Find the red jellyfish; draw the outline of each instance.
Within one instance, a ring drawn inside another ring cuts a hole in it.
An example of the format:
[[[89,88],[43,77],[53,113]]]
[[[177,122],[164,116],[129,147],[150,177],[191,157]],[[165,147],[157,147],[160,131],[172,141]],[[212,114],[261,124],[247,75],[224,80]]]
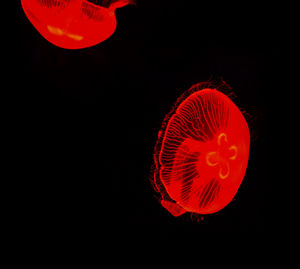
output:
[[[115,10],[128,4],[133,3],[133,0],[49,0],[21,0],[23,10],[30,21],[43,37],[56,46],[69,49],[78,49],[93,46],[107,39],[112,35],[116,28],[116,23]]]
[[[153,182],[156,190],[160,193],[161,203],[172,215],[179,216],[186,212],[201,214],[210,214],[219,211],[231,202],[237,192],[245,174],[248,162],[250,142],[250,135],[247,123],[242,113],[229,97],[208,83],[193,86],[179,99],[172,112],[166,117],[155,148],[155,170]]]

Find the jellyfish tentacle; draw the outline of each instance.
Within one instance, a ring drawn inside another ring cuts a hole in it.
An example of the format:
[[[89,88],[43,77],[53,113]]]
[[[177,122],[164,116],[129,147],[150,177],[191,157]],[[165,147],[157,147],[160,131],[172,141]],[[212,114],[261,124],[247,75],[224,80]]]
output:
[[[117,9],[118,8],[120,8],[130,4],[133,5],[135,4],[135,1],[133,0],[120,0],[112,2],[109,6],[109,9],[113,11]]]

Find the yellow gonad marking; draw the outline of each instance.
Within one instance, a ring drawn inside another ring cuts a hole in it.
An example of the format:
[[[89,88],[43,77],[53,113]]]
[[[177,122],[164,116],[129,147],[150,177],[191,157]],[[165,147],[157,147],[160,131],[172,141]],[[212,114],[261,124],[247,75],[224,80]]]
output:
[[[72,34],[67,34],[67,36],[75,40],[79,41],[83,39],[83,36]]]
[[[78,35],[64,32],[63,30],[57,27],[52,26],[48,25],[47,24],[47,28],[49,32],[55,35],[61,36],[66,35],[70,38],[75,40],[80,41],[83,39],[83,36]]]
[[[233,145],[229,146],[228,143],[227,135],[225,133],[222,133],[217,137],[217,141],[218,147],[217,151],[209,152],[206,155],[206,161],[207,165],[213,167],[217,166],[219,171],[218,174],[221,179],[225,179],[229,176],[230,172],[230,164],[229,160],[235,160],[237,157],[238,153],[238,149],[236,145]]]
[[[217,156],[217,152],[210,152],[208,153],[207,153],[206,157],[206,161],[209,166],[216,166],[218,163]]]
[[[233,145],[229,147],[229,151],[233,151],[234,152],[232,156],[228,158],[231,160],[235,160],[237,156],[238,151],[237,146]]]
[[[49,31],[50,32],[53,34],[60,36],[62,36],[64,33],[60,28],[51,26],[49,25],[47,25],[47,28]]]
[[[221,133],[218,137],[217,141],[218,145],[221,145],[221,139],[224,137],[226,143],[228,143],[227,136],[225,133]]]
[[[219,176],[221,179],[225,179],[229,176],[230,170],[229,164],[227,162],[226,164],[226,170],[227,170],[225,174],[223,174],[223,170],[221,167],[219,171]]]

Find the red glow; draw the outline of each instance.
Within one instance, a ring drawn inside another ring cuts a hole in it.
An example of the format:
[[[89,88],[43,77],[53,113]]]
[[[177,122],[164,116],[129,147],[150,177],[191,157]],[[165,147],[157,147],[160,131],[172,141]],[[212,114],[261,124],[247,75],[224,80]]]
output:
[[[200,84],[193,87],[188,91],[189,96],[179,101],[171,116],[166,119],[156,147],[155,158],[156,167],[154,185],[161,195],[161,203],[172,215],[178,216],[186,212],[202,214],[209,214],[219,211],[232,201],[244,177],[248,162],[250,142],[250,135],[247,123],[243,115],[235,104],[223,93],[215,89],[207,87],[202,89]]]
[[[21,0],[23,10],[30,21],[43,37],[53,44],[60,47],[70,49],[78,49],[93,46],[103,41],[112,35],[116,28],[116,24],[115,9],[131,3],[131,0],[98,0],[99,4],[93,4],[92,1],[82,0]]]

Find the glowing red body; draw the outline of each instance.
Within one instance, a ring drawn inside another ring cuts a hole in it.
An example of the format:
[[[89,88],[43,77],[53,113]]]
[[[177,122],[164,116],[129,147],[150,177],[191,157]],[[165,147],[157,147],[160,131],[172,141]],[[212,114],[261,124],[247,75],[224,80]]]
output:
[[[235,104],[224,94],[214,89],[198,89],[185,99],[177,108],[175,112],[168,120],[158,149],[156,162],[157,168],[155,183],[162,196],[162,205],[175,216],[181,215],[187,211],[202,214],[208,214],[216,212],[225,207],[234,197],[244,177],[248,161],[250,142],[250,135],[247,123],[243,115]]]
[[[116,28],[115,9],[130,3],[130,0],[104,0],[99,2],[107,3],[103,6],[94,4],[86,0],[21,0],[24,12],[30,21],[43,37],[53,44],[60,47],[70,49],[79,49],[95,45],[103,41],[112,35]]]

